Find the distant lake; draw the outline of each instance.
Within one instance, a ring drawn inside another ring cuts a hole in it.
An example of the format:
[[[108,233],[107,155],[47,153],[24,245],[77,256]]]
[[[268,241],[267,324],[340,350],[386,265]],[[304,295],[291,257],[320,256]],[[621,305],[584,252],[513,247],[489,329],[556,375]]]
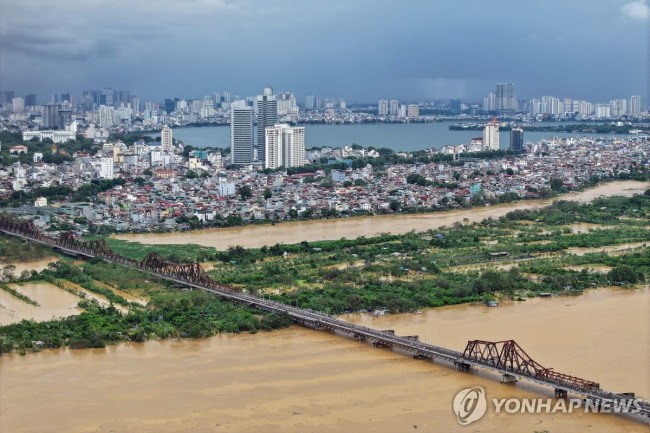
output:
[[[472,137],[482,137],[482,131],[450,131],[448,126],[459,122],[446,121],[448,122],[401,124],[366,124],[344,125],[305,125],[305,139],[307,148],[328,146],[333,147],[341,147],[355,143],[363,146],[386,147],[398,151],[409,151],[422,150],[433,147],[438,148],[447,145],[467,144]],[[230,146],[230,128],[226,126],[204,126],[198,127],[177,128],[173,130],[173,137],[195,147],[216,147],[225,148]],[[542,132],[530,132],[524,131],[524,142],[533,142],[552,137],[609,136],[613,135],[574,133]],[[505,149],[509,148],[510,138],[510,131],[500,131],[500,148]],[[569,124],[573,122],[537,122],[536,126]],[[623,137],[621,133],[616,137]]]

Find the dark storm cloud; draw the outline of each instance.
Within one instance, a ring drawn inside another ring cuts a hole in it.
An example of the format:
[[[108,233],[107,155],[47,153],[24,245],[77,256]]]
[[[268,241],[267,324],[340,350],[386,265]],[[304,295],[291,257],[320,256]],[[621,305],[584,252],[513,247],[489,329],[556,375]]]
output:
[[[357,1],[243,0],[93,0],[25,0],[19,1],[0,0],[0,72],[2,88],[14,88],[19,94],[34,91],[40,94],[105,87],[124,88],[156,100],[166,96],[199,97],[215,90],[228,90],[242,96],[255,94],[269,82],[278,90],[346,97],[350,101],[373,101],[379,98],[424,99],[459,97],[478,100],[500,81],[515,81],[520,97],[551,95],[605,100],[640,93],[648,101],[648,6],[644,0],[548,0],[544,1],[504,0]]]
[[[89,60],[92,56],[101,57],[110,56],[115,54],[115,48],[107,42],[96,41],[85,39],[75,38],[70,36],[27,33],[16,32],[16,33],[6,35],[3,39],[2,48],[9,52],[28,55],[28,56],[40,59],[51,59],[84,61]]]

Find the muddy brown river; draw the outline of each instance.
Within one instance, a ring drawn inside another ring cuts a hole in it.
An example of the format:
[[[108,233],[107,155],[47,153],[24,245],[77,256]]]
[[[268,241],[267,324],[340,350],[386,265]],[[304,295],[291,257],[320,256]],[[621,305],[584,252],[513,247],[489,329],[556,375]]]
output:
[[[200,230],[180,233],[116,235],[116,238],[148,244],[196,244],[224,250],[231,246],[239,245],[248,248],[259,248],[265,245],[270,246],[279,242],[287,244],[299,243],[304,240],[313,241],[346,238],[352,239],[361,236],[371,237],[383,233],[401,234],[411,231],[424,231],[454,224],[456,222],[477,222],[489,217],[497,218],[517,209],[534,209],[550,205],[553,200],[530,200],[492,206],[451,211],[420,214],[406,214],[324,220],[290,222],[274,225],[264,225]],[[616,181],[581,192],[564,195],[560,199],[587,202],[599,196],[623,195],[628,196],[643,192],[650,187],[650,183],[633,181]]]
[[[53,432],[133,432],[387,432],[648,432],[646,425],[612,415],[575,413],[571,414],[497,415],[490,409],[484,418],[469,426],[460,426],[450,408],[455,393],[465,387],[484,386],[489,398],[540,397],[540,390],[525,382],[505,385],[473,373],[460,373],[448,367],[422,361],[323,332],[293,327],[269,333],[220,336],[204,340],[189,340],[123,344],[103,349],[81,350],[53,350],[25,356],[11,355],[0,358],[0,431],[40,433]],[[604,388],[616,391],[634,391],[646,398],[650,396],[648,343],[650,339],[650,286],[636,290],[600,289],[578,297],[542,299],[505,303],[496,308],[473,305],[445,307],[412,314],[386,316],[350,315],[345,319],[383,329],[395,329],[398,334],[419,334],[423,340],[462,351],[467,339],[516,339],[530,355],[545,366],[600,382]],[[542,395],[552,396],[552,390],[541,389]]]
[[[460,373],[446,366],[423,361],[323,332],[294,327],[269,333],[225,335],[203,340],[175,340],[111,346],[105,349],[51,350],[25,356],[13,354],[0,357],[0,432],[70,433],[103,432],[352,432],[650,432],[647,425],[617,416],[579,413],[568,414],[498,415],[490,408],[484,418],[469,426],[460,426],[450,406],[455,393],[466,387],[483,386],[489,398],[552,397],[552,391],[523,382],[505,385],[477,373]],[[425,310],[420,314],[382,316],[348,315],[344,319],[382,329],[393,329],[400,335],[419,335],[422,340],[461,351],[469,339],[501,340],[515,338],[530,355],[546,367],[599,382],[605,389],[620,392],[632,391],[647,400],[650,396],[650,286],[634,290],[613,288],[590,291],[581,296],[502,303],[497,309],[478,305],[464,305]],[[541,200],[441,213],[327,220],[167,234],[119,236],[126,239],[152,244],[193,243],[225,249],[231,244],[249,247],[296,242],[425,230],[465,220],[474,221],[503,215],[514,209],[537,208],[552,203]],[[650,185],[639,182],[616,182],[565,197],[585,202],[600,195],[629,195],[643,191]],[[41,291],[52,289],[41,287],[28,293],[44,307],[50,301]],[[72,308],[69,300],[63,300],[60,309]]]

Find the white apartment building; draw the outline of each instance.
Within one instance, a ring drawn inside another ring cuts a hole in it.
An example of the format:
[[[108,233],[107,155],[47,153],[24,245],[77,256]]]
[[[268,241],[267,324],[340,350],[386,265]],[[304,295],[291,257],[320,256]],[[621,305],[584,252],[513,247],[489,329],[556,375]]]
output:
[[[274,169],[280,167],[297,167],[305,164],[305,150],[304,127],[292,127],[287,124],[276,124],[275,126],[266,128],[265,133],[265,168],[269,168]]]
[[[486,150],[499,150],[500,146],[499,139],[499,123],[497,119],[493,118],[491,121],[486,124],[483,133],[483,145]]]
[[[173,149],[173,138],[172,129],[165,125],[161,131],[161,148],[162,152],[167,153],[172,153]]]
[[[113,158],[108,157],[104,157],[99,159],[99,172],[98,176],[103,179],[114,179],[114,163]]]
[[[378,115],[380,116],[384,116],[388,115],[389,111],[389,104],[387,100],[380,100],[378,103]]]

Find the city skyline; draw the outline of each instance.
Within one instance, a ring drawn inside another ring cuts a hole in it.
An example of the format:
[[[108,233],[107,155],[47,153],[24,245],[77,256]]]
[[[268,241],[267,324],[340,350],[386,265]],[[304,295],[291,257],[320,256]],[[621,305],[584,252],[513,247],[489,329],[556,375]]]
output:
[[[234,89],[242,95],[256,95],[263,84],[272,83],[276,89],[291,89],[303,99],[306,94],[344,96],[349,103],[371,102],[382,98],[412,101],[457,98],[479,102],[496,83],[515,83],[520,100],[549,94],[601,101],[637,94],[648,101],[648,28],[650,9],[644,0],[615,0],[587,5],[580,1],[548,2],[531,5],[503,0],[489,3],[471,0],[462,3],[434,2],[407,7],[387,2],[332,2],[316,5],[287,0],[270,5],[254,1],[189,0],[128,3],[117,1],[108,6],[101,2],[60,1],[54,11],[43,0],[31,0],[10,5],[1,0],[0,87],[22,96],[35,92],[42,103],[50,93],[69,92],[79,95],[83,90],[104,87],[135,89],[142,100],[159,100],[173,96],[199,97],[216,89]],[[257,50],[260,37],[274,50]],[[290,67],[285,67],[285,54],[294,57]],[[264,64],[269,67],[255,68],[255,64]]]

